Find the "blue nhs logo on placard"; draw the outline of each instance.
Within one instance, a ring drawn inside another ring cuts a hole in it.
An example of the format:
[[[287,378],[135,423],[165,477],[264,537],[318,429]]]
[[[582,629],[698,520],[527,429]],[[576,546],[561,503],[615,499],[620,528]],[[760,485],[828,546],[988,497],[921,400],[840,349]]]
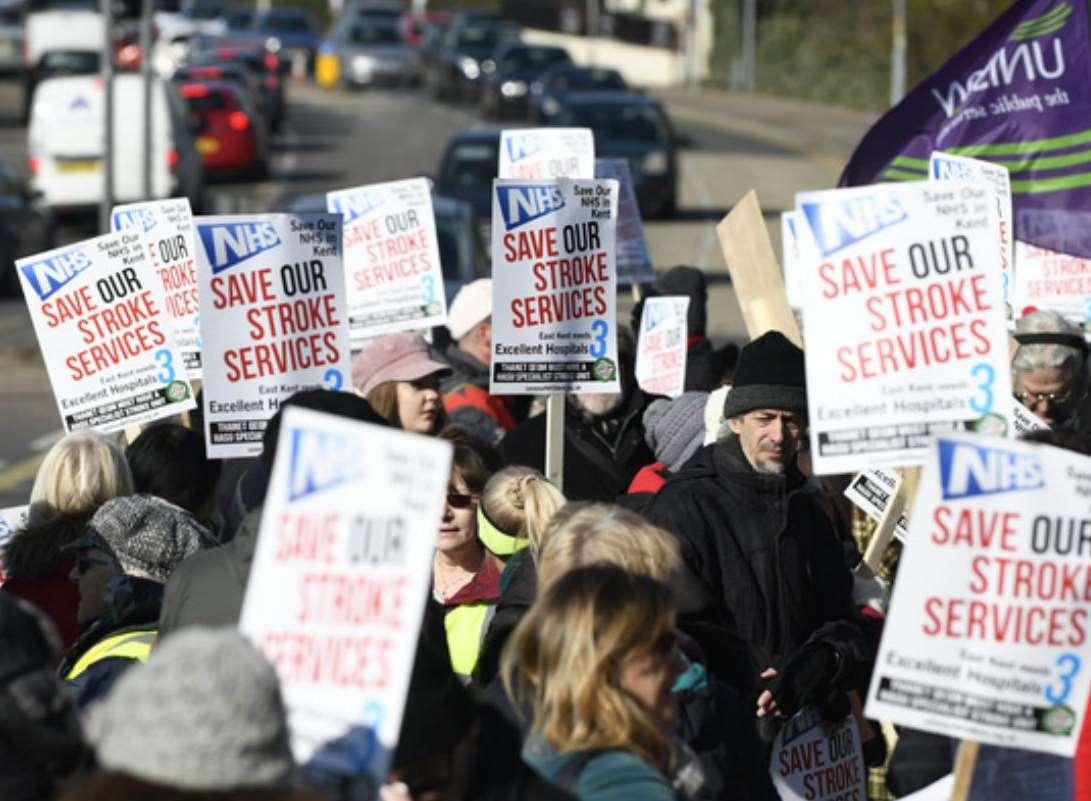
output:
[[[564,207],[565,203],[564,197],[559,187],[547,185],[538,186],[530,185],[508,185],[496,187],[501,213],[506,230],[510,230]]]
[[[151,210],[144,208],[116,210],[111,216],[112,230],[117,231],[137,231],[143,233],[147,232],[156,225],[157,221],[155,214]]]
[[[362,216],[369,213],[382,205],[382,196],[380,192],[370,191],[359,191],[330,198],[331,211],[342,215],[344,223],[350,223]]]
[[[1045,486],[1044,473],[1040,460],[1034,456],[1001,448],[982,446],[940,438],[938,444],[939,448],[941,485],[943,500],[950,500],[992,494],[1038,489]]]
[[[24,277],[41,300],[47,299],[82,272],[91,267],[93,263],[88,253],[78,247],[52,255],[45,259],[21,265],[20,269]]]
[[[543,138],[535,132],[534,134],[510,134],[505,140],[505,145],[509,161],[514,163],[530,157],[544,150]]]
[[[271,222],[255,221],[251,222],[198,224],[197,229],[206,253],[212,265],[213,273],[217,273],[234,266],[256,255],[279,245],[281,240],[275,226]]]
[[[850,198],[825,200],[817,202],[805,202],[801,204],[802,210],[806,216],[821,254],[825,257],[906,219],[908,215],[900,200],[892,195],[875,194],[871,195],[857,195]]]
[[[306,428],[295,428],[291,431],[289,453],[288,498],[291,503],[315,493],[358,480],[362,474],[358,444],[353,438],[324,431]]]
[[[932,177],[941,180],[974,180],[977,176],[972,166],[963,162],[939,156],[934,156],[931,162]]]

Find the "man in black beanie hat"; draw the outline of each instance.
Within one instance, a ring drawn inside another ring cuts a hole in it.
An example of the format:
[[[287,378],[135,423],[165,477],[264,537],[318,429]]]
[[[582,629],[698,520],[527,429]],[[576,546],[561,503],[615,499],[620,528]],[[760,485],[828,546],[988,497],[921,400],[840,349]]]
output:
[[[675,533],[680,543],[684,566],[675,586],[680,625],[703,646],[711,671],[755,702],[756,715],[767,720],[791,714],[804,704],[817,703],[837,718],[845,708],[843,690],[865,687],[873,652],[865,627],[852,602],[852,579],[831,524],[796,464],[806,425],[804,353],[779,332],[771,330],[741,349],[734,384],[724,403],[731,434],[700,451],[661,489],[647,514],[651,521]]]

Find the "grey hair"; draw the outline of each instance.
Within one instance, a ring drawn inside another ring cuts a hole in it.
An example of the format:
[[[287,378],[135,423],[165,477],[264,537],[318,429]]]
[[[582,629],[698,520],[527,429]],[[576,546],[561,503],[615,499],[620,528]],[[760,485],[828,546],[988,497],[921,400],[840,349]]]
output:
[[[1083,353],[1079,349],[1059,344],[1027,344],[1019,346],[1012,362],[1012,372],[1023,372],[1045,368],[1061,368],[1070,380],[1082,374],[1085,366]],[[1031,313],[1018,320],[1016,326],[1016,334],[1041,333],[1062,333],[1083,337],[1083,331],[1053,310],[1040,310]]]

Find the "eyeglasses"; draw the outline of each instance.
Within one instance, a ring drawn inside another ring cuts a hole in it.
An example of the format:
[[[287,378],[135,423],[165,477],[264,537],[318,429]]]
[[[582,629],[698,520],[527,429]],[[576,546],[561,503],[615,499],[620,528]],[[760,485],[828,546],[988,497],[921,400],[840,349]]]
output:
[[[446,502],[449,507],[453,509],[467,509],[480,497],[476,494],[466,494],[448,493],[446,497]]]
[[[1013,397],[1024,405],[1029,407],[1040,403],[1046,401],[1056,405],[1066,405],[1072,400],[1072,393],[1070,389],[1063,392],[1040,393],[1013,391]]]

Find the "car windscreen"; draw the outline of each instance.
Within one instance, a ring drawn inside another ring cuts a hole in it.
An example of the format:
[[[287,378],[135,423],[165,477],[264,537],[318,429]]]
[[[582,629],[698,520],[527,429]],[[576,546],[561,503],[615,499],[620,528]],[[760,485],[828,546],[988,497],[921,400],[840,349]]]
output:
[[[55,75],[64,74],[80,75],[97,73],[100,69],[100,55],[93,51],[48,51],[42,54],[39,64],[39,69],[43,72]]]
[[[452,190],[471,191],[488,191],[496,174],[498,146],[492,143],[464,143],[455,146],[445,161],[440,179],[441,185]]]
[[[457,44],[458,48],[487,48],[494,47],[501,41],[503,34],[503,29],[497,26],[468,26],[461,29],[458,35]]]
[[[607,104],[599,105],[582,105],[565,108],[559,116],[559,124],[577,127],[587,127],[592,129],[596,138],[611,141],[624,141],[654,143],[668,141],[668,132],[665,122],[660,112],[652,106]]]
[[[566,51],[553,48],[529,48],[514,48],[506,51],[499,61],[497,67],[500,72],[509,72],[525,70],[543,70],[558,63],[569,60]]]
[[[233,109],[235,105],[226,93],[216,91],[204,92],[206,93],[182,92],[187,107],[190,112],[197,114]]]
[[[242,30],[252,27],[254,20],[254,16],[253,12],[246,10],[233,10],[226,15],[226,21],[229,28],[233,30]]]
[[[270,31],[280,32],[303,33],[311,32],[312,28],[310,21],[307,17],[302,15],[270,14],[265,20],[264,27]]]
[[[578,69],[560,73],[554,77],[550,84],[552,90],[558,92],[615,91],[623,91],[627,89],[627,85],[621,75],[613,70]]]
[[[365,25],[357,25],[352,28],[347,41],[353,44],[400,44],[402,40],[401,36],[396,26],[387,24],[369,24]]]
[[[461,264],[461,254],[463,250],[460,246],[460,239],[468,234],[472,237],[472,232],[464,232],[462,225],[463,220],[462,216],[435,214],[437,243],[440,257],[441,269],[444,278],[448,280],[464,278],[464,271]]]

